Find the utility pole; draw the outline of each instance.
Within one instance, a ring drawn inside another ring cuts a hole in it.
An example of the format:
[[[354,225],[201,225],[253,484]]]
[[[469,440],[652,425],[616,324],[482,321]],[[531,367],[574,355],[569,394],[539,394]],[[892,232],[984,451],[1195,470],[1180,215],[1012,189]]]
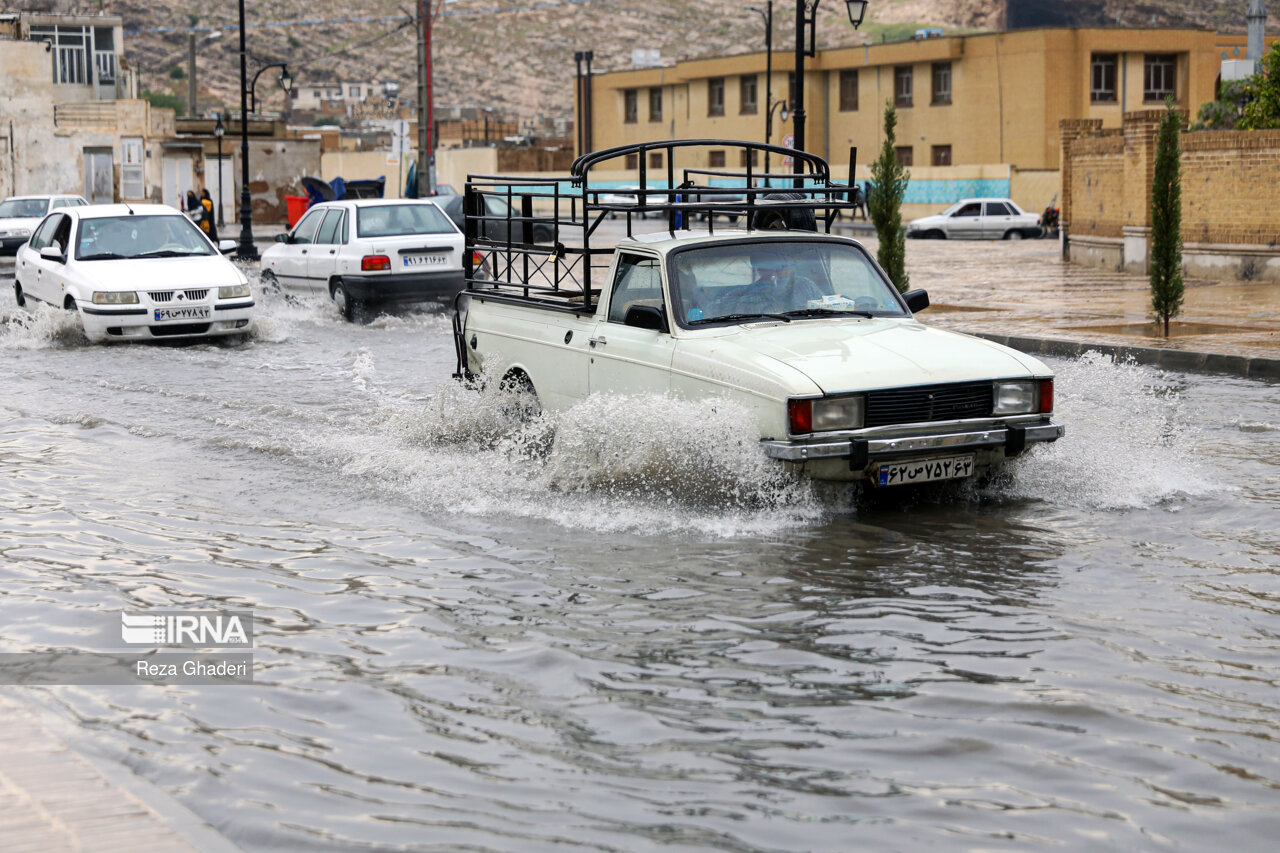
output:
[[[193,31],[188,36],[188,99],[186,113],[188,117],[198,116],[197,97],[196,35]]]
[[[772,51],[773,19],[773,0],[768,0],[766,8],[748,7],[751,11],[761,14],[764,20],[766,32],[766,62],[765,137],[764,142],[769,145],[772,141]],[[766,176],[769,171],[769,153],[766,149],[764,162]]]
[[[1247,13],[1247,44],[1246,59],[1253,61],[1255,74],[1261,70],[1261,63],[1265,49],[1265,27],[1267,14],[1265,0],[1251,0]]]
[[[435,12],[432,8],[433,0],[418,0],[418,148],[417,193],[419,198],[433,195],[435,191],[433,105],[431,54],[432,29]]]

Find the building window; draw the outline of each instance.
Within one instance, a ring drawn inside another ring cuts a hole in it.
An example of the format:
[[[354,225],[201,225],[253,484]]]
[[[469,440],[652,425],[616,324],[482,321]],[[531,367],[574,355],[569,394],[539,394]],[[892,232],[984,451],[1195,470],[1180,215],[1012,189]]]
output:
[[[951,145],[934,145],[932,148],[932,166],[948,166],[952,165]]]
[[[658,87],[649,88],[649,122],[660,122],[663,116],[662,103],[662,89]]]
[[[932,63],[932,94],[931,103],[935,105],[946,105],[952,103],[951,82],[952,63],[948,62]]]
[[[713,150],[709,152],[709,164],[710,168],[724,168],[726,164],[725,152],[722,150]]]
[[[350,90],[350,97],[355,98],[359,98],[361,95],[361,88],[358,86],[351,86],[349,92]]]
[[[1160,101],[1169,96],[1176,98],[1176,55],[1168,54],[1166,55],[1146,55],[1144,59],[1144,101]]]
[[[639,154],[627,154],[625,157],[625,168],[629,170],[634,169],[638,169],[639,163]]]
[[[86,84],[90,82],[88,77],[89,57],[92,47],[93,28],[77,26],[32,26],[29,33],[31,41],[46,41],[50,46],[49,52],[52,56],[53,74],[53,83],[64,84]]]
[[[850,70],[841,70],[839,77],[839,111],[856,111],[858,107],[858,72],[855,68]]]
[[[740,166],[744,168],[748,166],[755,167],[759,164],[758,149],[744,149],[740,151]]]
[[[898,162],[901,166],[913,166],[913,150],[912,146],[899,146],[895,148]]]
[[[623,91],[624,101],[624,122],[630,124],[636,123],[638,119],[638,97],[636,89],[628,89]]]
[[[911,107],[913,100],[913,70],[911,66],[898,66],[894,68],[895,91],[895,105],[899,107]]]
[[[663,153],[659,151],[657,152],[650,152],[648,166],[652,169],[660,169],[663,165]]]
[[[1091,62],[1091,88],[1090,97],[1092,103],[1113,103],[1117,101],[1117,89],[1116,85],[1118,58],[1117,54],[1093,54]]]
[[[712,78],[708,80],[708,116],[724,116],[725,80],[722,78]]]
[[[740,114],[756,114],[758,110],[758,80],[757,75],[742,75],[740,79]]]

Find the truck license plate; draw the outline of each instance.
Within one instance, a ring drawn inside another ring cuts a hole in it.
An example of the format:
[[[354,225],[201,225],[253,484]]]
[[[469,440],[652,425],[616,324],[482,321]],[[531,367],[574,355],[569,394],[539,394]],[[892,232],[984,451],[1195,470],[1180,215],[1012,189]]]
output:
[[[974,473],[974,455],[967,455],[880,464],[876,470],[874,482],[881,486],[902,485],[968,477]]]
[[[428,255],[413,255],[403,256],[402,260],[404,267],[428,265],[440,265],[446,263],[446,256],[442,254],[432,254]]]
[[[155,322],[178,321],[207,320],[211,318],[211,307],[207,306],[187,306],[179,308],[155,308],[153,316]]]

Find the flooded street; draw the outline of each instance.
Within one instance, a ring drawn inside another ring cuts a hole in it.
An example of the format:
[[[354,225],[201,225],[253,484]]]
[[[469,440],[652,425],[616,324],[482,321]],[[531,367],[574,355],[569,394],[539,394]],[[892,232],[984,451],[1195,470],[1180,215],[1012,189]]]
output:
[[[1219,376],[1171,374],[1094,357],[1053,362],[1064,439],[1027,455],[989,485],[886,498],[815,487],[784,475],[759,452],[745,413],[708,401],[602,398],[520,428],[497,399],[457,388],[447,314],[420,309],[350,326],[329,305],[258,295],[257,333],[241,345],[85,346],[65,315],[18,310],[6,283],[0,314],[0,652],[77,647],[91,614],[143,608],[253,610],[256,670],[254,686],[0,688],[61,720],[74,747],[119,763],[166,791],[245,850],[706,851],[1273,849],[1280,820],[1280,386]]]

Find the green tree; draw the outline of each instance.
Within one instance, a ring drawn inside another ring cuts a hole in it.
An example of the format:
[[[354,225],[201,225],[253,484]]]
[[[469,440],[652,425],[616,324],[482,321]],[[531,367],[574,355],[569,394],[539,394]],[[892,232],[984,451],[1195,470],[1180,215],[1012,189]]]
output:
[[[910,176],[898,160],[895,146],[897,117],[893,102],[887,102],[884,117],[885,138],[878,159],[871,165],[872,189],[867,202],[870,216],[875,228],[879,244],[877,260],[901,293],[907,290],[909,279],[905,267],[905,235],[902,228],[901,208]]]
[[[169,71],[169,77],[172,79],[184,79],[186,75],[185,71],[181,65],[174,64]]]
[[[186,116],[186,104],[185,99],[168,93],[152,91],[148,89],[143,89],[141,96],[150,103],[153,107],[174,109],[177,114]]]
[[[1163,334],[1168,337],[1170,319],[1181,313],[1184,291],[1182,264],[1180,177],[1180,131],[1182,118],[1171,97],[1166,100],[1166,111],[1159,126],[1151,192],[1151,246],[1149,272],[1152,310],[1155,319],[1163,325]]]
[[[1245,105],[1242,115],[1236,127],[1243,130],[1274,129],[1280,128],[1280,43],[1275,43],[1261,62],[1262,70],[1251,78],[1249,88],[1250,100]]]

